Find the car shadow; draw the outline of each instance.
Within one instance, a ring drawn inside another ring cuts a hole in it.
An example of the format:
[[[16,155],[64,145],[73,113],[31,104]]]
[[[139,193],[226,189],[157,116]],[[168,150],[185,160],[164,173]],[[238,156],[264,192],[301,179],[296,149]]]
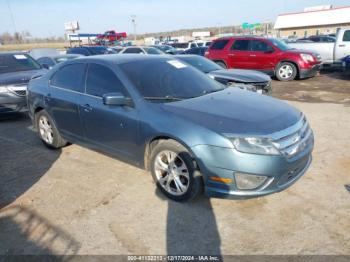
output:
[[[167,218],[166,225],[166,241],[167,255],[213,255],[221,257],[221,241],[214,212],[211,203],[210,198],[202,195],[191,201],[185,202],[175,202],[165,197],[159,189],[156,189],[156,195],[162,200],[168,202]]]
[[[80,248],[80,244],[67,233],[58,227],[51,224],[49,221],[30,209],[22,206],[15,205],[4,208],[0,211],[0,257],[14,255],[50,255],[50,260],[56,258],[51,256],[57,254],[62,255],[70,255],[77,254]],[[68,260],[61,256],[56,261],[66,261]],[[23,257],[23,261],[25,261],[26,257]]]
[[[10,115],[1,115],[0,118],[0,209],[10,204],[35,184],[48,170],[61,154],[61,150],[48,150],[43,144],[32,127],[30,119],[25,114],[14,114]]]

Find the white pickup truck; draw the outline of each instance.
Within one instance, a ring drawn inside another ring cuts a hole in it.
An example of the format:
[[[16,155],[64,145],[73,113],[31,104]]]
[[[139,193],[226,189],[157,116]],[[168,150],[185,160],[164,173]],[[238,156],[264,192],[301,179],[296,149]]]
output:
[[[311,51],[317,53],[321,55],[322,63],[325,65],[338,64],[342,63],[341,59],[349,55],[350,55],[350,28],[346,29],[342,29],[338,30],[335,43],[315,43],[311,42],[299,43],[289,43],[288,45],[293,48],[307,51]]]

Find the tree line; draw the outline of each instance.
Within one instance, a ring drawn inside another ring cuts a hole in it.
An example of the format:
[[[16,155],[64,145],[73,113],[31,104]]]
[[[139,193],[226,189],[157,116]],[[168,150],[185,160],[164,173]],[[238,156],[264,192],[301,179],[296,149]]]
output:
[[[61,36],[59,37],[54,36],[52,37],[47,37],[41,38],[37,37],[33,37],[30,32],[26,31],[21,31],[23,32],[17,32],[13,33],[5,32],[1,34],[0,35],[0,44],[4,45],[11,44],[35,43],[45,43],[64,42],[65,38]]]

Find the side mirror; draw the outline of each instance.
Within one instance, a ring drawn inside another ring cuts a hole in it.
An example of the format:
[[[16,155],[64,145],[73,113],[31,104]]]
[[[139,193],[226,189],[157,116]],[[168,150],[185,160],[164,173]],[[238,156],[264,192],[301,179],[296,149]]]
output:
[[[50,69],[50,66],[49,65],[44,63],[43,65],[42,63],[42,67],[45,69]]]
[[[132,102],[131,98],[125,97],[123,94],[119,93],[108,93],[103,95],[103,102],[105,105],[116,106],[132,106]]]
[[[274,49],[271,49],[264,52],[265,53],[269,54],[274,53]]]

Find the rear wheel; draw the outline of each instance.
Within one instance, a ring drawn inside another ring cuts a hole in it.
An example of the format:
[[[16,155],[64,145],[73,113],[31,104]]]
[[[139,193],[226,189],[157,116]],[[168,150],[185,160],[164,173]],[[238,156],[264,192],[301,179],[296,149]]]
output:
[[[221,61],[216,61],[215,63],[221,67],[225,69],[227,69],[227,67],[225,63]]]
[[[36,124],[36,125],[38,132],[38,133],[43,143],[50,148],[54,148],[55,149],[60,148],[66,145],[67,143],[60,135],[53,121],[49,115],[45,110],[42,110],[35,114]]]
[[[165,140],[158,143],[153,149],[151,155],[150,164],[152,176],[157,186],[164,195],[175,201],[186,201],[195,198],[201,191],[203,187],[202,183],[202,179],[194,161],[186,148],[180,144],[173,140]]]
[[[295,79],[297,75],[297,70],[296,66],[292,63],[288,62],[283,62],[279,64],[276,69],[276,78],[281,81],[290,81]]]

